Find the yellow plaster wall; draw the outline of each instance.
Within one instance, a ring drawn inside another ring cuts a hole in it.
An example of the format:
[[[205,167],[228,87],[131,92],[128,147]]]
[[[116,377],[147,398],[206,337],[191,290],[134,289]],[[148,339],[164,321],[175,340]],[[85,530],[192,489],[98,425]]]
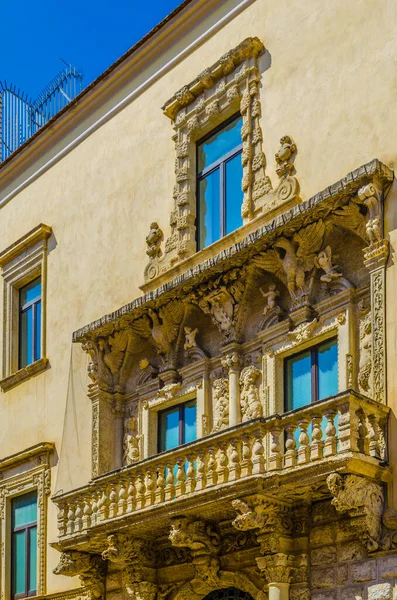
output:
[[[72,331],[138,297],[146,262],[145,239],[150,223],[156,219],[168,235],[174,180],[174,152],[171,123],[159,108],[172,94],[247,36],[259,36],[269,51],[262,59],[262,127],[269,174],[275,184],[277,178],[273,158],[282,135],[292,135],[299,149],[295,164],[304,200],[375,156],[393,168],[397,158],[397,112],[394,107],[397,94],[397,37],[395,33],[397,10],[396,0],[306,0],[300,3],[287,0],[257,0],[159,80],[0,209],[1,251],[42,221],[54,230],[48,261],[47,346],[51,369],[0,396],[0,416],[7,426],[0,429],[0,456],[7,456],[41,441],[55,441],[61,469],[53,468],[53,492],[82,485],[90,478],[90,443],[91,409],[86,393],[86,358],[78,346],[71,347]],[[217,12],[198,22],[196,28],[180,34],[179,42],[120,89],[106,107],[118,100],[229,10],[239,2],[219,2]],[[388,310],[389,402],[397,410],[397,384],[394,361],[397,332],[395,310]],[[396,194],[388,200],[386,220],[392,247],[397,243]],[[49,592],[69,586],[70,581],[50,574],[57,561],[57,552],[49,550]],[[391,307],[397,283],[397,270],[392,259],[388,273],[388,296]],[[49,541],[57,539],[55,510],[49,505]],[[86,118],[88,124],[105,110],[105,105]],[[84,129],[84,122],[68,135],[69,140]],[[5,195],[0,174],[0,198]]]

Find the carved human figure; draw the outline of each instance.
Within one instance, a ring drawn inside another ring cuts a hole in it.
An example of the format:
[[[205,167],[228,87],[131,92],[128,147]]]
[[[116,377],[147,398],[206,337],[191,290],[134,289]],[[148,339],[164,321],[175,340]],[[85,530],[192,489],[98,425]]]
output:
[[[214,414],[213,427],[212,432],[219,431],[225,428],[229,425],[229,381],[225,378],[221,378],[214,381],[212,388],[213,392]]]
[[[378,242],[382,240],[380,204],[379,200],[380,192],[373,184],[368,184],[359,190],[358,194],[359,198],[367,208],[368,212],[367,216],[366,229],[367,234],[370,244]]]
[[[269,312],[277,307],[277,298],[281,295],[275,284],[269,284],[267,293],[262,287],[260,290],[262,295],[266,300],[267,302],[263,310],[263,315],[267,315]]]
[[[194,347],[197,347],[196,336],[198,332],[198,328],[193,329],[189,327],[184,327],[185,337],[184,349],[187,350]]]
[[[140,452],[139,451],[139,441],[141,437],[137,432],[137,421],[136,417],[128,416],[124,421],[124,439],[123,441],[124,455],[123,459],[125,464],[129,465],[139,461]]]
[[[159,226],[156,222],[152,222],[150,226],[150,230],[148,235],[146,238],[147,249],[146,253],[150,258],[154,258],[159,255],[161,251],[160,248],[160,242],[163,236],[163,233]]]
[[[360,354],[359,365],[358,382],[360,391],[365,394],[370,394],[371,390],[372,352],[372,332],[371,313],[369,309],[363,310],[361,307],[360,312],[364,314],[360,322]]]
[[[332,250],[328,244],[325,249],[319,252],[315,259],[315,264],[317,268],[323,270],[324,274],[320,278],[321,281],[328,283],[332,282],[335,279],[341,278],[342,274],[337,271],[337,267],[332,264]]]
[[[261,417],[263,412],[262,405],[260,399],[260,395],[257,382],[261,374],[260,370],[252,365],[243,368],[240,377],[240,384],[241,388],[240,397],[242,420],[244,422]]]

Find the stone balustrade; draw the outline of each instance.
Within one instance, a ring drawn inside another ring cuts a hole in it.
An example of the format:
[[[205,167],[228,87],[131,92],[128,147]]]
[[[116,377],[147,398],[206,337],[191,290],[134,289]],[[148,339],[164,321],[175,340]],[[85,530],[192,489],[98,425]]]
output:
[[[330,463],[329,458],[349,454],[373,463],[385,459],[386,445],[386,429],[388,408],[354,393],[346,392],[329,399],[283,414],[259,419],[233,427],[97,478],[85,487],[53,498],[58,508],[58,525],[60,541],[85,532],[91,528],[124,516],[185,498],[194,493],[202,493],[221,486],[229,486],[254,477],[266,477],[276,472],[286,477],[296,469],[304,467],[301,473],[303,482],[305,465]],[[335,468],[331,461],[329,469]]]

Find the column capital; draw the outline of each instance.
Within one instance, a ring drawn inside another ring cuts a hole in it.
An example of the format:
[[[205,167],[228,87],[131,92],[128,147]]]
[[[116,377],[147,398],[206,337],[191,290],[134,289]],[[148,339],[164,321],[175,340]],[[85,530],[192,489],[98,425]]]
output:
[[[241,369],[242,365],[242,358],[240,354],[235,351],[222,357],[221,362],[222,366],[228,370],[229,371],[238,371]]]

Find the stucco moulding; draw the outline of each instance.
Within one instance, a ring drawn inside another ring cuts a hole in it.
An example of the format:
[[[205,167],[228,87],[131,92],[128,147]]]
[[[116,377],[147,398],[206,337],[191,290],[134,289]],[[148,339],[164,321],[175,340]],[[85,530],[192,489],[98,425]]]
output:
[[[186,271],[117,310],[75,331],[73,335],[73,342],[80,342],[111,334],[118,323],[127,317],[129,321],[137,319],[146,313],[148,309],[161,305],[170,300],[184,295],[195,286],[204,281],[223,272],[227,264],[227,269],[244,265],[252,255],[271,247],[275,238],[281,236],[286,231],[291,232],[318,220],[326,213],[331,211],[337,201],[354,196],[362,186],[376,180],[381,187],[385,196],[394,178],[394,172],[376,158],[355,170],[337,182],[329,186],[309,199],[286,211],[264,225],[260,226],[241,241],[234,244],[225,250],[190,268],[186,267]]]
[[[177,92],[163,105],[162,109],[167,116],[173,120],[180,109],[186,106],[192,102],[206,89],[213,86],[218,80],[235,69],[245,60],[258,57],[266,51],[261,41],[256,37],[251,37],[246,39],[235,48],[224,55],[203,73],[198,76],[194,80]]]

